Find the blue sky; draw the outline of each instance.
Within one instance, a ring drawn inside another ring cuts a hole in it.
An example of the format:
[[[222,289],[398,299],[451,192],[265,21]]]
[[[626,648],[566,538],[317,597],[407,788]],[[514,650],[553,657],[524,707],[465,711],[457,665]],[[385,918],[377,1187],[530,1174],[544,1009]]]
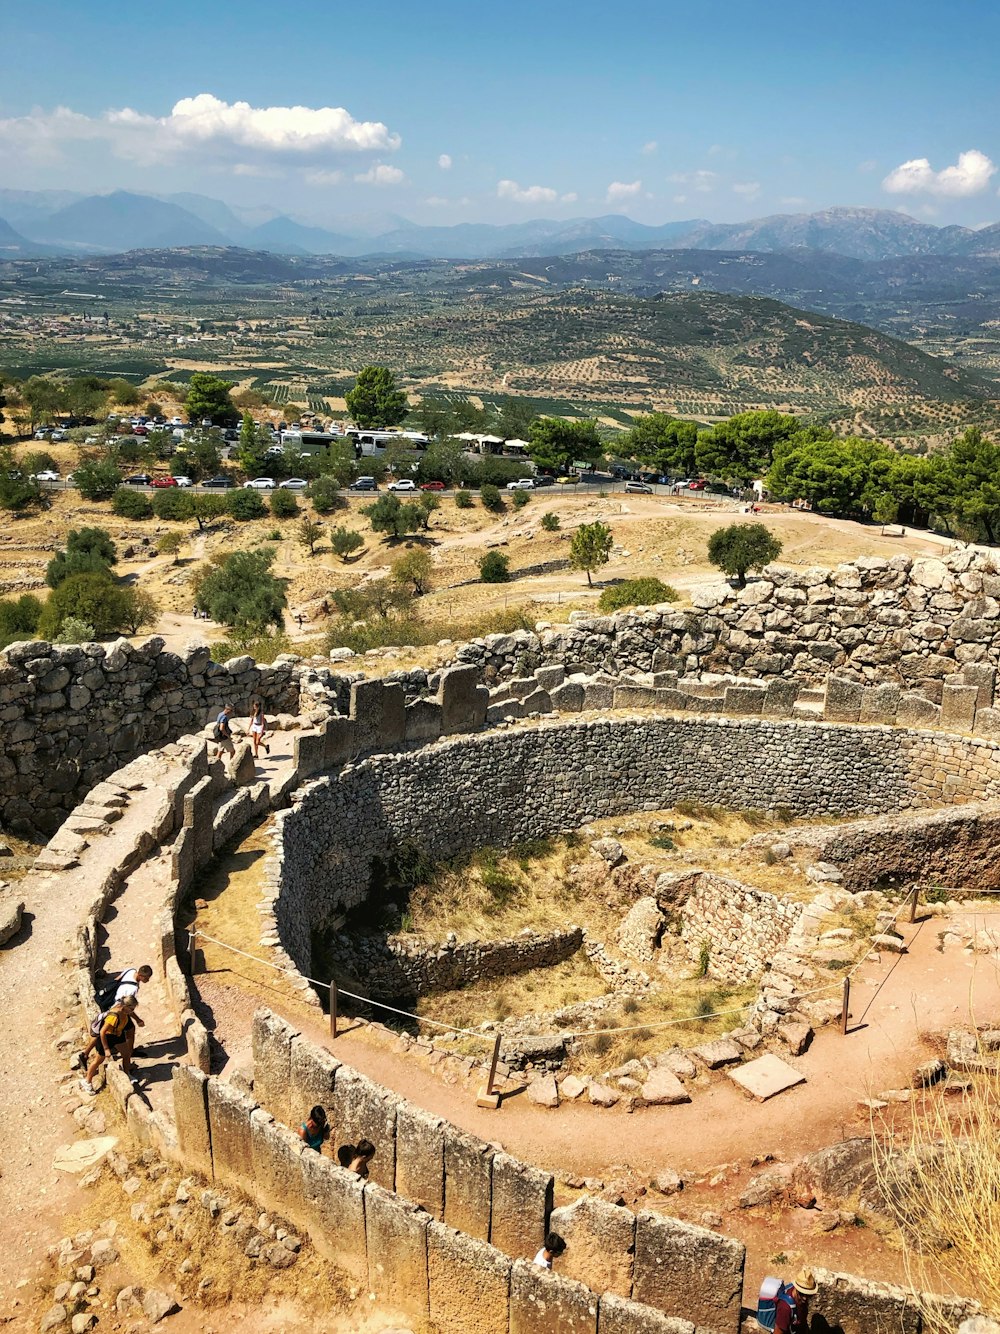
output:
[[[597,4],[515,0],[500,7],[440,0],[345,5],[335,0],[174,0],[169,7],[104,0],[93,6],[47,0],[14,7],[8,0],[3,25],[9,59],[0,91],[0,187],[31,189],[197,191],[243,205],[265,204],[320,221],[366,211],[397,213],[422,222],[505,221],[622,212],[646,223],[703,216],[720,221],[844,204],[897,208],[934,222],[986,223],[1000,218],[1000,86],[994,69],[1000,41],[1000,5],[958,0],[946,6],[918,0],[848,0],[835,6],[779,0]]]

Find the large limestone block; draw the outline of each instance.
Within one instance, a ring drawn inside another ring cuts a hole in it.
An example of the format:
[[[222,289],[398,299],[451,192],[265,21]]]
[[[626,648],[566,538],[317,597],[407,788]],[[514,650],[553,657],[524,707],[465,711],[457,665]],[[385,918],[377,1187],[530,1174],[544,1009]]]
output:
[[[955,731],[968,732],[973,730],[975,720],[979,690],[978,686],[972,685],[959,686],[946,684],[942,685],[942,696],[940,710],[940,727]]]
[[[289,1077],[289,1104],[299,1122],[305,1118],[312,1106],[322,1104],[332,1116],[334,1101],[333,1094],[337,1071],[341,1064],[327,1049],[296,1035],[290,1043]]]
[[[488,1244],[432,1221],[427,1231],[428,1251],[429,1313],[431,1325],[439,1334],[509,1334],[510,1259]]]
[[[700,1330],[712,1330],[722,1334],[735,1334],[739,1326],[746,1250],[741,1243],[708,1230],[652,1211],[642,1211],[636,1219],[636,1244],[632,1295],[634,1299],[657,1308],[666,1314],[695,1322]]]
[[[291,1129],[278,1123],[265,1111],[257,1109],[250,1116],[252,1158],[254,1174],[254,1200],[297,1226],[304,1226],[308,1220],[302,1185],[301,1160],[303,1153],[313,1153]]]
[[[444,1138],[445,1190],[444,1221],[451,1227],[485,1241],[489,1241],[490,1231],[492,1166],[493,1150],[482,1141],[448,1126]]]
[[[211,1180],[213,1174],[207,1098],[208,1077],[199,1070],[190,1065],[174,1065],[172,1073],[172,1086],[175,1125],[180,1153],[183,1161]]]
[[[406,1102],[401,1102],[397,1108],[396,1131],[396,1193],[423,1206],[432,1217],[439,1221],[443,1218],[445,1189],[444,1154],[444,1121]]]
[[[599,1316],[600,1334],[694,1334],[695,1326],[692,1322],[665,1315],[655,1309],[607,1291],[600,1297]]]
[[[364,1198],[366,1183],[330,1159],[315,1153],[307,1153],[300,1158],[307,1229],[318,1251],[358,1284],[366,1284],[368,1280]]]
[[[826,697],[824,711],[824,720],[834,722],[858,722],[865,689],[860,683],[832,676],[827,679]]]
[[[418,699],[407,705],[405,712],[405,741],[420,741],[435,740],[441,735],[443,713],[440,705],[437,701],[426,699]]]
[[[210,1077],[208,1081],[208,1104],[214,1171],[216,1181],[235,1186],[251,1197],[254,1187],[254,1171],[252,1154],[250,1116],[257,1104],[253,1099],[216,1077]]]
[[[299,1111],[290,1107],[290,1050],[292,1039],[298,1035],[285,1020],[265,1009],[255,1011],[252,1029],[252,1049],[254,1072],[254,1095],[258,1103],[285,1125],[291,1125]]]
[[[761,716],[766,697],[766,689],[752,686],[727,686],[725,689],[723,707],[725,713],[740,716]]]
[[[324,768],[338,767],[353,757],[356,749],[355,734],[355,724],[348,716],[336,715],[327,719],[324,734]]]
[[[365,1190],[365,1220],[369,1292],[375,1295],[384,1308],[402,1312],[422,1323],[428,1319],[428,1287],[427,1232],[430,1221],[429,1216],[409,1201],[370,1183]]]
[[[484,724],[485,710],[478,694],[479,670],[473,666],[454,666],[441,671],[438,693],[438,701],[442,710],[441,733],[447,735],[476,730]]]
[[[390,1191],[395,1187],[395,1154],[396,1098],[363,1075],[342,1065],[337,1072],[333,1094],[334,1121],[337,1145],[345,1143],[356,1144],[360,1139],[367,1138],[375,1145],[376,1153],[369,1166],[369,1178]]]
[[[845,1334],[916,1334],[921,1327],[919,1310],[911,1295],[897,1285],[870,1281],[846,1274],[841,1274],[818,1268],[814,1270],[819,1292],[811,1300],[811,1323],[815,1329],[820,1321],[824,1327],[841,1331]]]
[[[355,726],[354,742],[358,753],[394,749],[404,741],[406,728],[405,711],[405,696],[401,685],[374,680],[354,682],[351,687],[350,716]]]
[[[552,1211],[549,1228],[560,1234],[567,1243],[566,1251],[559,1261],[560,1272],[569,1277],[580,1280],[598,1292],[609,1291],[628,1297],[632,1293],[636,1219],[632,1211],[589,1196],[583,1196],[572,1204]]]
[[[877,724],[895,724],[897,717],[902,691],[898,685],[884,684],[864,688],[862,698],[859,719],[862,723]]]
[[[489,1240],[493,1246],[513,1257],[536,1253],[543,1244],[553,1203],[554,1181],[552,1176],[503,1152],[496,1152],[492,1162],[492,1202]]]
[[[598,1296],[583,1284],[521,1259],[512,1266],[510,1300],[510,1334],[536,1334],[542,1330],[547,1334],[597,1334]]]

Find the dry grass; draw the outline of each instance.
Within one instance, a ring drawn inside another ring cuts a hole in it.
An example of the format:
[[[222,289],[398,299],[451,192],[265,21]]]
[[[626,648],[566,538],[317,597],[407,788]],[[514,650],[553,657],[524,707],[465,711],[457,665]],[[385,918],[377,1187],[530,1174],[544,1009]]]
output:
[[[989,1316],[1000,1316],[1000,1140],[996,1134],[1000,1115],[1000,1075],[979,1076],[957,1109],[940,1094],[929,1094],[910,1123],[901,1129],[873,1126],[874,1156],[879,1184],[895,1221],[908,1281],[917,1295],[925,1327],[942,1333],[955,1325],[926,1294],[944,1292],[973,1293]]]

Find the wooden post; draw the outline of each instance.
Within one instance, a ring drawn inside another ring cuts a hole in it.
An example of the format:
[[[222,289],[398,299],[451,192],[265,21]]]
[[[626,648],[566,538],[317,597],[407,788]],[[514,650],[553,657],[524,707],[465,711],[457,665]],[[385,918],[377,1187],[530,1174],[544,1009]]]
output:
[[[486,1084],[480,1089],[477,1098],[477,1107],[493,1110],[499,1109],[501,1101],[499,1093],[494,1090],[494,1083],[497,1065],[499,1057],[501,1041],[501,1036],[498,1032],[495,1041]]]
[[[843,992],[841,1022],[841,1031],[843,1035],[847,1034],[848,1029],[850,994],[850,977],[845,977],[843,984]]]
[[[489,1095],[495,1093],[494,1084],[496,1069],[498,1063],[501,1043],[501,1035],[498,1033],[495,1040],[486,1088]]]
[[[197,934],[194,930],[188,932],[188,955],[189,971],[192,976],[195,975],[196,968],[195,942]]]
[[[915,884],[912,891],[910,906],[909,917],[909,923],[914,923],[916,915],[919,887]]]
[[[329,990],[329,1001],[330,1033],[332,1038],[336,1039],[338,1035],[337,1029],[338,1015],[338,988],[335,980],[331,980]]]

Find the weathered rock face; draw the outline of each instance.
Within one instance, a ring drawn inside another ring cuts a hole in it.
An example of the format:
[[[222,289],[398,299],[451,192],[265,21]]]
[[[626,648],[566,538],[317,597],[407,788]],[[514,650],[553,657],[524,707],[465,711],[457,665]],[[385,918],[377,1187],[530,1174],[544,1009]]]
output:
[[[721,583],[694,592],[694,612],[665,607],[602,617],[573,612],[570,626],[479,639],[459,649],[458,659],[486,667],[501,680],[522,675],[525,662],[563,666],[567,672],[717,672],[765,678],[787,677],[812,685],[833,674],[858,682],[920,687],[931,702],[940,703],[944,680],[973,663],[981,668],[979,707],[990,706],[1000,654],[1000,577],[991,558],[963,551],[938,559],[864,557],[831,570],[779,570],[771,567],[740,591]]]

